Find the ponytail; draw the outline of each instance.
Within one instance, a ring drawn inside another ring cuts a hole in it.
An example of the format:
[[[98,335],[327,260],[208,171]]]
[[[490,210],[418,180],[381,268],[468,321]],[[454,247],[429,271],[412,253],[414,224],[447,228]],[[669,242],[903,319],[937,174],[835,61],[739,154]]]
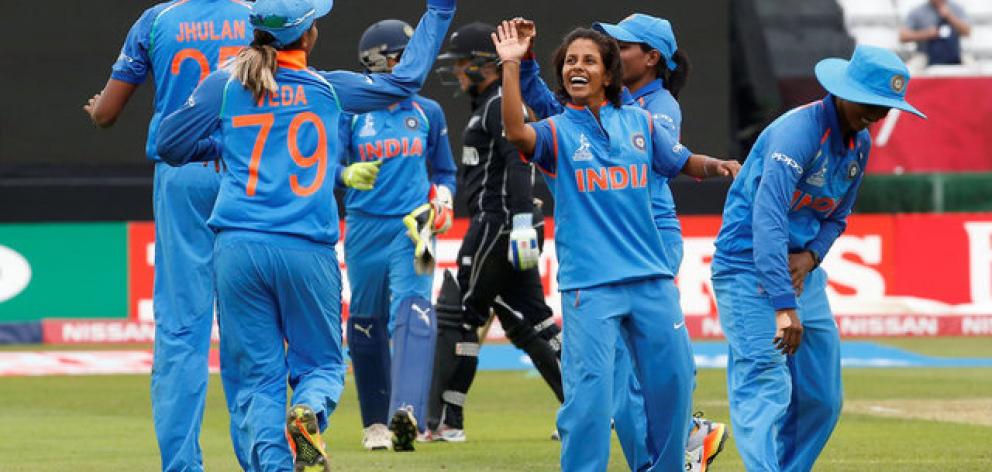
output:
[[[687,54],[683,50],[679,49],[672,56],[673,61],[675,62],[677,67],[674,71],[668,70],[663,60],[660,64],[665,68],[661,76],[663,77],[665,86],[669,91],[673,97],[677,99],[681,90],[686,84],[692,67]]]
[[[275,93],[278,87],[275,78],[275,73],[278,69],[277,54],[277,49],[271,45],[276,40],[270,33],[255,29],[254,38],[249,47],[243,48],[233,61],[233,74],[243,86],[251,92],[256,100],[260,100],[268,93]]]

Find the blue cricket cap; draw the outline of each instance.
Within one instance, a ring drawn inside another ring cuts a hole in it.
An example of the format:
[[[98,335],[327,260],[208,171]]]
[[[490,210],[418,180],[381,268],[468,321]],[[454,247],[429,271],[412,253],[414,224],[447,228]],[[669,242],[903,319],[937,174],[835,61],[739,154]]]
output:
[[[593,24],[593,29],[606,34],[619,41],[633,43],[643,43],[654,49],[658,50],[664,58],[669,70],[675,70],[677,66],[672,57],[678,48],[671,23],[663,19],[640,13],[636,13],[629,16],[616,25],[598,22]]]
[[[283,47],[296,41],[311,28],[315,20],[327,14],[333,6],[333,0],[256,0],[253,5],[249,21],[253,28],[270,33],[276,39],[275,48]]]
[[[833,95],[852,102],[895,108],[913,113],[925,119],[927,117],[904,99],[910,76],[909,71],[896,54],[886,49],[867,45],[858,45],[855,50],[850,61],[837,58],[826,58],[815,65],[815,75],[822,86]]]

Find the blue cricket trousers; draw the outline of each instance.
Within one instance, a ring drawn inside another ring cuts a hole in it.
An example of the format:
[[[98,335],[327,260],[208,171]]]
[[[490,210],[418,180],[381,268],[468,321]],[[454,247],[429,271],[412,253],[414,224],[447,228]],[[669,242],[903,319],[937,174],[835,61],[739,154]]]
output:
[[[153,300],[155,324],[154,356],[150,390],[154,428],[159,446],[163,472],[203,471],[203,462],[199,439],[207,389],[210,340],[214,311],[214,281],[212,264],[214,233],[205,223],[212,212],[219,188],[220,176],[212,165],[192,164],[181,167],[172,167],[164,163],[157,163],[155,167],[153,206],[155,222],[155,255]]]
[[[802,342],[796,354],[787,357],[776,350],[772,343],[775,333],[775,312],[768,296],[760,287],[756,272],[741,271],[716,275],[712,278],[722,327],[729,343],[728,380],[731,419],[738,449],[748,471],[809,471],[828,440],[839,418],[842,404],[842,390],[839,334],[826,297],[826,273],[819,267],[807,276],[803,292],[799,298],[797,312],[804,328]]]
[[[563,346],[562,365],[565,399],[558,416],[558,427],[562,437],[561,467],[563,471],[604,471],[608,465],[610,441],[610,421],[614,411],[616,353],[617,339],[622,339],[631,355],[635,374],[642,389],[646,416],[648,449],[657,452],[648,470],[680,472],[684,465],[684,450],[690,413],[694,364],[684,318],[678,303],[678,292],[671,277],[657,277],[563,292]]]
[[[252,471],[293,471],[292,456],[285,433],[287,384],[293,389],[291,403],[308,405],[316,412],[322,431],[327,427],[328,418],[335,409],[343,389],[346,367],[343,355],[341,325],[341,279],[334,247],[289,235],[233,230],[218,233],[215,246],[215,265],[218,299],[218,319],[221,335],[221,362],[222,378],[230,407],[233,439],[247,463],[241,466]]]

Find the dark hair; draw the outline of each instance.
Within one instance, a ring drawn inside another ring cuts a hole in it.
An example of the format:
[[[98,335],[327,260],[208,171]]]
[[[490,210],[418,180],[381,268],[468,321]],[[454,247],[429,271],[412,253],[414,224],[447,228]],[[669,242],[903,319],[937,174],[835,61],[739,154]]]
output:
[[[667,64],[663,55],[661,55],[661,59],[656,66],[656,70],[657,77],[662,78],[665,88],[677,99],[681,90],[687,83],[692,67],[687,54],[683,50],[679,49],[671,57],[676,64],[677,68],[673,71],[668,69]],[[647,53],[655,49],[644,43],[639,43],[643,52]]]
[[[249,46],[241,50],[232,62],[233,74],[253,95],[256,100],[260,100],[266,93],[276,93],[277,87],[274,75],[278,68],[277,55],[278,50],[300,49],[302,45],[302,37],[290,44],[278,49],[272,45],[276,40],[270,33],[260,30],[255,30],[253,40]]]
[[[568,48],[575,40],[586,39],[593,41],[598,47],[605,71],[605,75],[609,78],[609,85],[604,86],[606,98],[615,106],[619,108],[622,104],[622,66],[617,42],[612,38],[594,30],[586,28],[577,28],[566,35],[561,44],[555,52],[553,62],[558,83],[555,91],[559,99],[569,102],[571,98],[567,93],[562,72]]]

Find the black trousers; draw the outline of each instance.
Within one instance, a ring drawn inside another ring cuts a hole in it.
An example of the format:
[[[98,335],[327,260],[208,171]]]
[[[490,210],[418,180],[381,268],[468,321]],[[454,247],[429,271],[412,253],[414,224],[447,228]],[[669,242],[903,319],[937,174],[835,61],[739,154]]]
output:
[[[516,325],[524,323],[537,327],[551,318],[552,310],[546,304],[538,268],[522,271],[515,270],[508,258],[510,226],[503,216],[481,213],[472,219],[458,254],[458,269],[457,279],[462,292],[465,322],[477,327],[485,324],[490,316],[490,308],[495,312],[505,330],[511,330]],[[539,244],[543,250],[544,233],[543,216],[535,212]]]

